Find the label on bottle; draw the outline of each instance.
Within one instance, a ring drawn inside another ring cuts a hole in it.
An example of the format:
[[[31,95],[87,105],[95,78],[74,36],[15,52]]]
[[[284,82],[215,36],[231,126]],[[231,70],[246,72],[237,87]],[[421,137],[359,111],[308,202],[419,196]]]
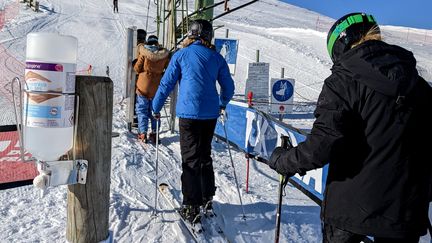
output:
[[[31,127],[56,128],[65,128],[72,127],[74,123],[74,103],[75,99],[74,95],[50,94],[41,94],[31,93],[25,92],[24,96],[23,113],[23,122],[26,126]]]
[[[25,79],[26,83],[24,89],[28,91],[42,91],[51,92],[74,93],[75,91],[75,82],[76,64],[66,63],[48,63],[37,61],[32,61],[26,60]]]

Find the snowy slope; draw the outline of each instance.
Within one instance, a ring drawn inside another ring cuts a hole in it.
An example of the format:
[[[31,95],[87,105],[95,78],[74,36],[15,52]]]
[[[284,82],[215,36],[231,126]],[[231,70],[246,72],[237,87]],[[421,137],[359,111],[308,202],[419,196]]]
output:
[[[121,137],[113,139],[110,212],[110,223],[115,242],[191,242],[187,232],[179,226],[175,216],[163,200],[158,201],[160,216],[152,221],[150,216],[153,209],[155,164],[154,160],[155,150],[151,145],[145,150],[137,144],[134,137],[126,132],[126,104],[120,101],[124,71],[124,28],[134,25],[144,29],[147,21],[147,2],[140,0],[119,0],[119,14],[113,14],[110,0],[75,1],[41,0],[41,13],[35,14],[14,0],[4,0],[1,4],[7,11],[7,22],[0,32],[0,60],[1,70],[0,125],[13,123],[11,99],[7,82],[14,76],[24,74],[23,65],[25,58],[25,35],[34,31],[48,31],[76,36],[79,40],[78,70],[85,70],[90,63],[94,67],[94,75],[105,75],[105,67],[110,66],[110,75],[115,85],[115,100],[113,130],[121,133]],[[224,37],[226,28],[230,28],[230,37],[240,39],[238,64],[235,77],[237,94],[244,94],[247,63],[255,61],[255,50],[259,49],[261,53],[260,61],[271,62],[271,77],[280,77],[280,70],[284,66],[286,77],[296,78],[295,101],[315,103],[321,89],[323,81],[330,73],[331,63],[325,47],[326,32],[334,20],[309,11],[274,0],[263,0],[251,6],[215,21],[215,25],[226,26],[216,31],[216,37]],[[239,202],[227,151],[225,145],[214,142],[213,157],[218,189],[216,193],[216,210],[220,211],[221,223],[231,242],[267,242],[273,240],[278,181],[276,174],[265,165],[255,162],[251,163],[250,194],[244,193],[245,173],[245,156],[237,151],[233,153],[237,174],[242,186],[244,208],[248,218],[245,222],[240,219],[242,212]],[[66,186],[50,189],[48,195],[43,198],[30,186],[0,191],[0,242],[65,242],[66,220]],[[320,242],[321,234],[318,206],[292,187],[287,187],[283,208],[281,242]],[[419,70],[432,77],[432,38],[428,39],[425,30],[411,29],[407,38],[407,28],[384,26],[383,31],[389,42],[399,44],[413,51],[418,61]],[[180,194],[181,161],[178,135],[167,132],[167,122],[162,120],[162,142],[159,169],[160,181],[168,182]],[[148,34],[154,34],[156,30],[154,19],[156,8],[151,0],[148,22]],[[289,120],[293,124],[306,128],[311,127],[312,119]],[[245,1],[232,0],[229,6],[236,6]],[[307,108],[307,112],[312,112],[312,106]],[[430,241],[426,236],[422,242]],[[193,0],[188,4],[193,7]],[[217,9],[216,14],[222,11]]]

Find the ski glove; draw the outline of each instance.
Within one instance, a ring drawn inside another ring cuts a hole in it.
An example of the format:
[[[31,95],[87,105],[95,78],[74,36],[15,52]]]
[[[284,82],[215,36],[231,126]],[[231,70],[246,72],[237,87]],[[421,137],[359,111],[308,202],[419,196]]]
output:
[[[284,161],[284,155],[288,152],[290,148],[276,147],[278,148],[275,148],[269,160],[268,159],[268,164],[270,168],[276,171],[280,174],[283,175],[288,178],[294,175],[295,175],[296,172],[292,171],[288,171],[281,169],[286,166],[280,166],[280,164],[289,163],[288,161]]]
[[[220,120],[222,123],[226,123],[225,122],[228,118],[227,114],[225,110],[225,107],[222,107],[221,105],[220,110]]]

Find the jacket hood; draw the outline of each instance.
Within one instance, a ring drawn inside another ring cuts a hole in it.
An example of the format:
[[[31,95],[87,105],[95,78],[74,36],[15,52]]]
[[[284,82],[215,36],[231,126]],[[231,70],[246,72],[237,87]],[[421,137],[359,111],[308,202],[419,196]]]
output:
[[[351,77],[355,80],[362,83],[370,88],[387,96],[394,97],[407,94],[411,91],[417,82],[418,73],[416,69],[416,61],[412,52],[406,50],[398,46],[388,44],[381,41],[370,40],[359,45],[343,54],[340,59],[336,62],[332,68],[332,72],[341,72]]]
[[[158,61],[164,59],[169,56],[169,52],[168,50],[164,48],[160,48],[156,51],[152,52],[152,51],[146,48],[143,48],[142,53],[143,56],[147,59],[151,61]]]

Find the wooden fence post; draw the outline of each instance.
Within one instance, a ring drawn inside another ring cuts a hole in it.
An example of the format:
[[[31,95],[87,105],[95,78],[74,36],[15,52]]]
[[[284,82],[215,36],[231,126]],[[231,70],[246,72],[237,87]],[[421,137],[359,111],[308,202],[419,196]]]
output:
[[[67,228],[66,237],[69,242],[78,243],[96,243],[107,239],[109,235],[109,211],[110,189],[111,153],[112,116],[113,106],[113,83],[109,77],[85,76],[76,76],[76,92],[79,97],[79,107],[76,151],[77,159],[84,159],[88,161],[88,168],[86,185],[77,184],[68,186],[67,209]]]
[[[259,61],[260,55],[260,51],[258,50],[256,50],[256,62],[261,62]]]

